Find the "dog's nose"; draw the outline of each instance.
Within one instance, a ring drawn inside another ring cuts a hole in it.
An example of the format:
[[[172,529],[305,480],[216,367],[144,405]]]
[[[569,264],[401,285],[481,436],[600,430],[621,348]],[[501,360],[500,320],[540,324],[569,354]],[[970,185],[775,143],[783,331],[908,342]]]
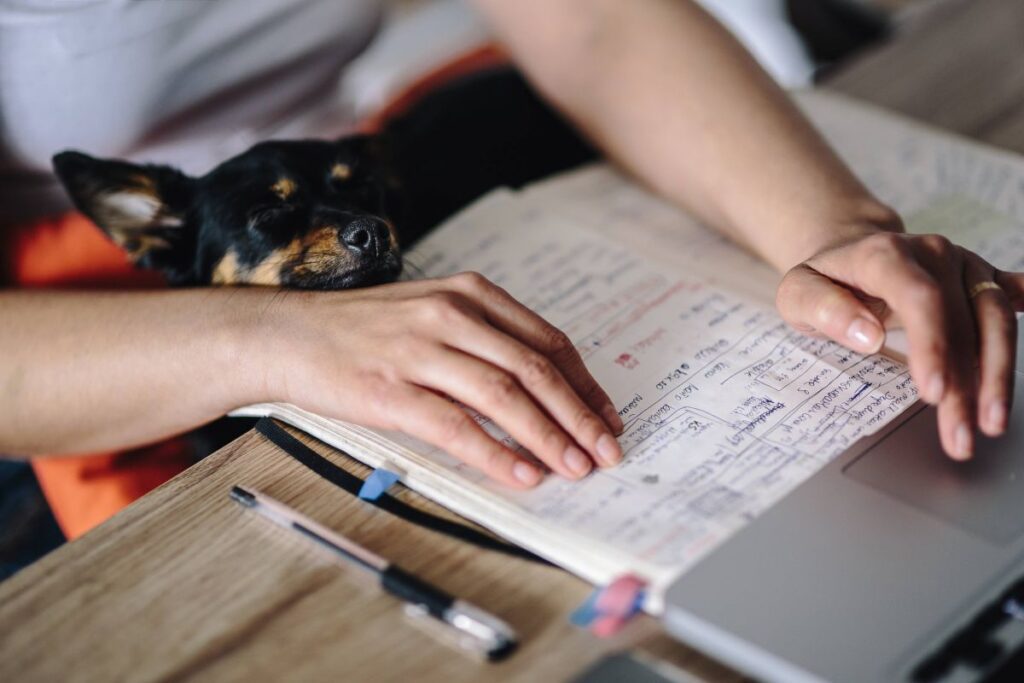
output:
[[[360,255],[375,256],[379,255],[388,249],[390,245],[390,234],[386,223],[380,219],[372,218],[361,218],[351,222],[341,233],[341,240],[350,250]]]

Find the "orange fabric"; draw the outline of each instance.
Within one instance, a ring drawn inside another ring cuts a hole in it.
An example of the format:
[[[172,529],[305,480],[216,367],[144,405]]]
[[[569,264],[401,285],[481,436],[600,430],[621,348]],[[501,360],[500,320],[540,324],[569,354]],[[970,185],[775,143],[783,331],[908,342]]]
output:
[[[19,287],[57,287],[74,288],[97,287],[154,287],[163,285],[163,278],[155,272],[137,270],[130,263],[122,250],[111,241],[86,217],[77,213],[69,213],[59,217],[45,220],[13,230],[9,238],[5,255],[9,261],[7,268],[12,284]]]
[[[75,539],[101,523],[140,497],[183,471],[195,461],[189,444],[184,439],[172,439],[167,441],[133,451],[94,454],[68,457],[49,457],[33,459],[32,465],[42,490],[60,527],[69,540]]]
[[[144,494],[187,468],[194,461],[186,442],[178,439],[133,451],[66,457],[36,458],[32,464],[43,491],[61,528],[69,539],[74,539],[105,520]],[[90,221],[79,213],[68,214],[14,230],[0,256],[7,257],[6,270],[12,285],[19,287],[52,287],[71,288],[106,287],[141,289],[165,286],[161,276],[153,272],[136,270],[121,251]],[[429,73],[409,87],[376,115],[367,119],[360,128],[363,132],[376,132],[390,119],[404,112],[432,89],[461,76],[508,62],[505,56],[498,48],[488,45],[473,50]]]

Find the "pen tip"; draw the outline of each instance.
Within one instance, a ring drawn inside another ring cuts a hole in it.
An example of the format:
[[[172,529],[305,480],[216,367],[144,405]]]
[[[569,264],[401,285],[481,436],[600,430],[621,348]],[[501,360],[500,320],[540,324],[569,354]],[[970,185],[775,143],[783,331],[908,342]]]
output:
[[[254,506],[256,502],[254,495],[248,491],[238,486],[233,486],[229,494],[232,499],[248,507]]]
[[[492,662],[497,662],[506,658],[516,650],[518,644],[516,640],[506,639],[496,647],[487,653],[487,659]]]

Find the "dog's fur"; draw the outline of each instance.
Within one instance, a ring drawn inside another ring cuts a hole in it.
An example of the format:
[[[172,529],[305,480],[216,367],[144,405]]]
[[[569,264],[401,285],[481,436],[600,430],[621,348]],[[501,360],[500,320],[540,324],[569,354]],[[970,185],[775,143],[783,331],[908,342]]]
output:
[[[268,285],[302,288],[337,289],[395,280],[401,268],[397,236],[388,215],[389,183],[374,151],[375,139],[358,135],[335,142],[309,141],[264,142],[225,162],[202,177],[194,178],[166,166],[136,165],[121,161],[99,160],[77,152],[63,152],[54,158],[55,168],[77,207],[93,220],[138,266],[160,270],[172,285]]]
[[[516,186],[592,158],[593,152],[513,71],[499,70],[473,76],[427,97],[403,117],[391,122],[380,136],[357,135],[336,141],[275,141],[261,143],[196,178],[169,167],[96,159],[75,151],[54,156],[55,171],[76,205],[125,251],[137,266],[161,271],[172,286],[261,285],[316,289],[338,289],[392,282],[402,269],[398,243],[409,243],[452,212],[497,185]]]

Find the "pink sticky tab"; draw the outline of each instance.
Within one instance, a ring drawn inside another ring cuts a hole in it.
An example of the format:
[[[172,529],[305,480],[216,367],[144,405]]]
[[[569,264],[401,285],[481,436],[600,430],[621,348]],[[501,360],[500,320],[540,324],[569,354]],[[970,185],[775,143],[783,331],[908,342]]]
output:
[[[632,616],[636,612],[637,598],[646,585],[644,581],[634,575],[628,574],[617,578],[603,590],[596,600],[595,607],[601,615],[623,618]]]
[[[599,616],[592,624],[590,629],[593,634],[600,638],[609,638],[616,635],[626,624],[629,619],[611,615]]]

